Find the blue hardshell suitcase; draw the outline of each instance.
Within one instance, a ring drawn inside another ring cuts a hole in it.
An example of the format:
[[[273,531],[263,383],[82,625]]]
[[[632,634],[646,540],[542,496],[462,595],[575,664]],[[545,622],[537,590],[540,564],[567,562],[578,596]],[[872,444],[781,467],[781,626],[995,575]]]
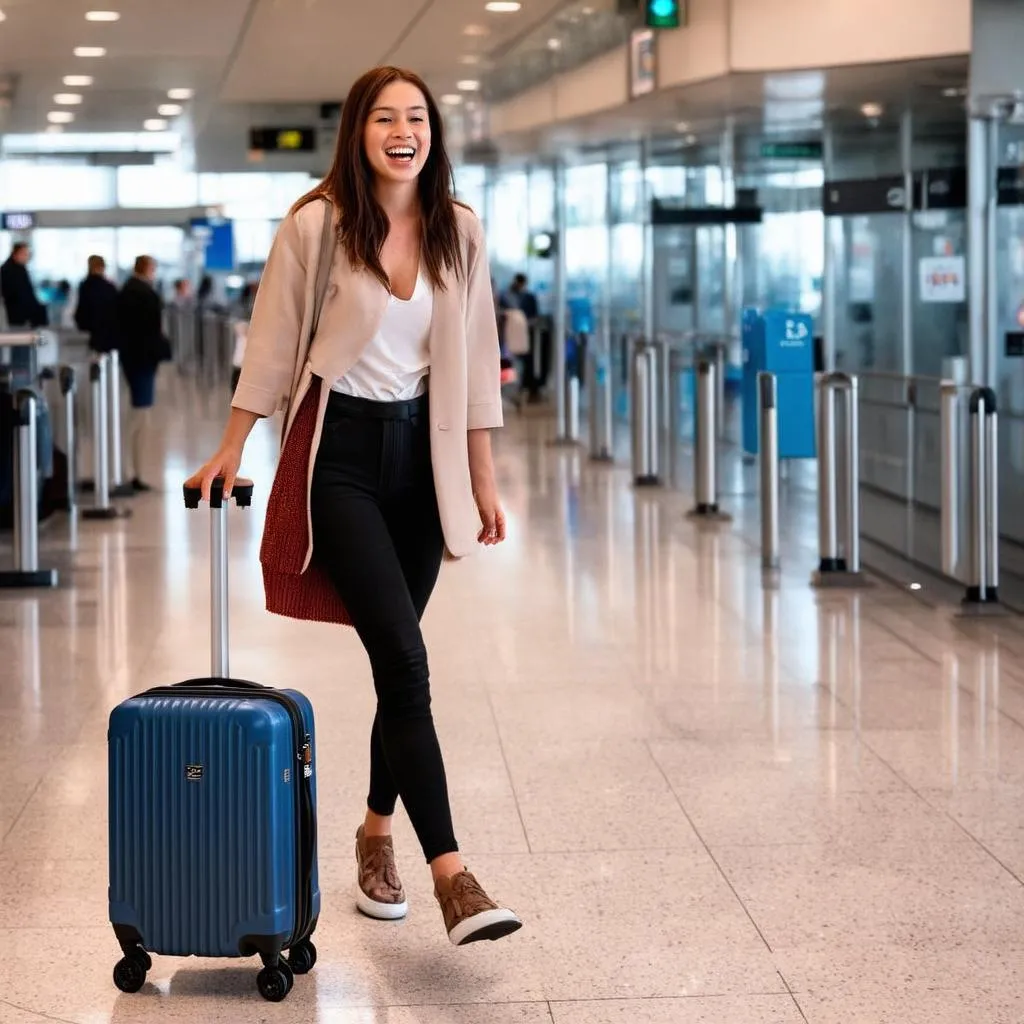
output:
[[[229,957],[261,956],[264,966],[257,979],[260,994],[274,1002],[286,997],[297,974],[306,974],[316,962],[316,949],[310,941],[320,910],[316,847],[315,727],[312,706],[303,694],[230,679],[227,668],[226,516],[228,503],[216,485],[212,495],[214,663],[212,676],[155,688],[124,701],[111,712],[108,735],[109,793],[109,916],[124,956],[114,969],[114,982],[123,992],[139,991],[151,966],[150,953],[180,956]],[[253,486],[244,481],[233,490],[237,504],[248,505]],[[199,494],[187,490],[185,503],[196,508]]]

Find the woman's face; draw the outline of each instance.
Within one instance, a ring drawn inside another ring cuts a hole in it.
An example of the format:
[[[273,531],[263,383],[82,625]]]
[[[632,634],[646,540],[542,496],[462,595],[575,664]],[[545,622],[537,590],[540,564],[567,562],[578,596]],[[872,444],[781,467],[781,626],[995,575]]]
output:
[[[426,99],[417,87],[406,81],[396,81],[385,87],[378,96],[370,112],[364,131],[364,148],[370,164],[376,175],[385,181],[404,182],[415,180],[423,168],[430,150],[431,134]]]

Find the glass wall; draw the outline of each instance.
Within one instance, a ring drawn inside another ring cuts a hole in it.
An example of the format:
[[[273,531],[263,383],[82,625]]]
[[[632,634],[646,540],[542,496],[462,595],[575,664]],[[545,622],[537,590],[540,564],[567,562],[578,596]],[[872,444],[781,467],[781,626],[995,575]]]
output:
[[[99,167],[73,162],[78,158],[70,153],[59,161],[18,156],[0,160],[0,204],[4,209],[53,212],[134,209],[190,211],[199,207],[216,208],[233,221],[237,264],[242,269],[257,267],[264,262],[277,225],[294,201],[311,187],[315,180],[305,173],[244,172],[223,174],[185,172],[176,158],[158,155],[154,164]],[[33,246],[32,277],[38,282],[68,280],[75,284],[84,276],[87,257],[94,253],[104,256],[112,273],[122,279],[130,273],[136,256],[145,252],[157,257],[164,282],[187,273],[191,263],[184,215],[179,224],[151,227],[115,227],[120,218],[112,214],[110,227],[43,227],[24,236]],[[5,258],[14,237],[0,232],[0,259]]]

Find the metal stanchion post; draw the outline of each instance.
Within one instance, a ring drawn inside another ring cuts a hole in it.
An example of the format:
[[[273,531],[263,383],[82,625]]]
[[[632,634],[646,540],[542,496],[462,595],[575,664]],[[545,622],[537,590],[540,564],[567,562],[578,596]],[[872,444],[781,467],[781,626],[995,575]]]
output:
[[[632,456],[633,479],[636,486],[656,486],[661,483],[657,397],[657,372],[655,348],[639,337],[634,343],[631,384]]]
[[[761,371],[758,375],[759,407],[759,426],[762,568],[766,570],[777,570],[780,564],[778,411],[777,404],[777,379],[773,373]]]
[[[970,573],[962,606],[965,615],[1000,611],[998,594],[999,580],[998,453],[998,422],[995,392],[990,387],[974,388],[970,398],[970,532]]]
[[[64,401],[66,465],[66,479],[68,510],[74,512],[77,508],[77,438],[75,416],[76,418],[76,376],[73,366],[62,366],[59,371],[58,382]]]
[[[961,474],[958,385],[951,381],[944,381],[940,387],[941,437],[942,438],[941,465],[942,480],[940,505],[942,544],[942,571],[952,578],[961,578],[961,542],[960,490]]]
[[[110,496],[118,498],[134,496],[134,489],[125,482],[123,475],[123,455],[121,409],[121,380],[119,351],[115,348],[108,353],[109,359],[106,373],[108,392],[107,408],[109,427],[109,444]]]
[[[718,499],[718,473],[717,468],[718,446],[716,409],[717,401],[716,364],[709,358],[699,358],[696,368],[696,432],[694,448],[695,463],[694,468],[695,500],[694,508],[687,514],[689,518],[717,522],[731,521],[731,516],[721,511]]]
[[[59,579],[55,570],[43,570],[39,569],[38,510],[37,395],[29,389],[21,389],[14,396],[12,412],[14,428],[13,454],[14,567],[12,571],[0,572],[0,588],[26,587],[55,587]]]
[[[859,423],[858,382],[855,376],[833,371],[818,379],[818,431],[819,567],[812,575],[812,585],[821,587],[866,586],[860,566]],[[841,395],[843,442],[841,450],[837,444],[837,399]]]
[[[727,351],[727,345],[723,342],[717,342],[715,349],[716,385],[716,415],[715,422],[716,436],[720,439],[725,439],[725,394]]]
[[[102,354],[94,358],[90,366],[90,376],[92,407],[94,480],[94,503],[92,507],[83,510],[82,514],[85,519],[113,519],[122,514],[110,504],[108,457],[108,446],[109,432],[107,399],[108,395],[107,374],[110,362],[108,354]]]
[[[578,444],[580,440],[580,382],[576,372],[567,372],[565,379],[565,410],[566,424],[565,443],[572,445]]]
[[[587,368],[587,379],[590,459],[594,461],[611,462],[614,458],[614,433],[609,358],[605,350],[592,350],[588,353]]]

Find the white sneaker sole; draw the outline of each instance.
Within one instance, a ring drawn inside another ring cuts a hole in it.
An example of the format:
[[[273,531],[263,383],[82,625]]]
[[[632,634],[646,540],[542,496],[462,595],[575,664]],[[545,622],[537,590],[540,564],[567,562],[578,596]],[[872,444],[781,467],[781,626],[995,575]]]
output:
[[[460,922],[449,933],[449,938],[453,945],[460,946],[476,941],[487,940],[493,941],[509,935],[522,927],[522,923],[513,911],[503,908],[498,908],[493,910],[484,911]]]
[[[408,911],[408,901],[394,904],[375,901],[365,894],[357,882],[356,889],[356,903],[358,910],[366,916],[380,920],[399,920],[404,918]]]

